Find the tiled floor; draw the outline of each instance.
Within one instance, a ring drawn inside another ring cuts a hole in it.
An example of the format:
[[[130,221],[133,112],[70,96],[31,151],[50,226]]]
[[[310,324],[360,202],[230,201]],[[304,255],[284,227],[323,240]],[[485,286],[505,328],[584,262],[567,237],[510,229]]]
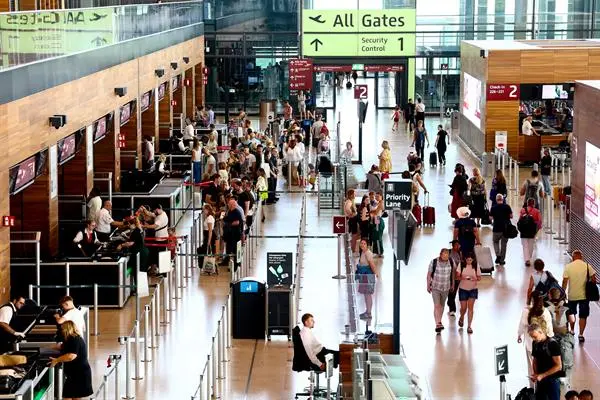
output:
[[[431,202],[438,212],[436,228],[424,228],[418,232],[409,265],[403,266],[401,272],[401,342],[414,372],[425,378],[434,399],[492,399],[498,397],[498,381],[493,372],[493,347],[508,343],[510,372],[507,378],[508,393],[514,394],[527,383],[524,348],[517,343],[517,327],[525,299],[526,284],[530,271],[523,266],[521,245],[516,239],[509,243],[506,267],[483,279],[480,286],[480,297],[475,306],[474,334],[470,335],[457,329],[456,320],[444,315],[445,330],[440,336],[435,336],[431,300],[425,289],[426,264],[451,240],[451,220],[446,210],[449,201],[448,186],[453,177],[452,166],[459,160],[469,167],[475,162],[453,141],[448,152],[448,167],[427,168],[424,177],[431,194]],[[188,399],[195,389],[228,288],[227,276],[199,277],[197,272],[183,294],[171,324],[161,332],[159,349],[154,351],[152,363],[147,364],[146,378],[138,383],[138,399]],[[292,351],[286,337],[274,337],[272,341],[234,340],[228,364],[228,379],[222,383],[225,399],[292,399],[295,391],[300,390],[307,384],[307,375],[292,373],[291,368]],[[301,312],[312,312],[316,319],[316,334],[327,347],[336,347],[348,318],[346,281],[331,279],[337,273],[336,240],[331,238],[305,239],[304,254],[304,272],[300,304]],[[391,133],[390,111],[377,112],[371,107],[363,131],[363,157],[365,166],[375,163],[381,141],[387,139],[392,147],[394,171],[404,171],[411,138],[403,132]],[[594,304],[584,346],[575,346],[574,388],[588,388],[600,392],[600,313]],[[97,379],[104,366],[106,355],[117,350],[116,336],[129,330],[131,325],[131,303],[125,312],[102,311],[101,316],[101,337],[92,340],[91,354]],[[284,195],[276,206],[269,206],[263,235],[296,235],[298,230],[301,199],[299,194]],[[386,257],[381,260],[381,279],[377,287],[374,308],[374,324],[382,326],[392,323],[392,256],[386,233]],[[548,235],[541,235],[536,253],[556,276],[560,276],[566,260],[565,247]],[[341,141],[351,140],[357,144],[356,104],[350,91],[343,89],[338,98],[338,109],[341,113]],[[315,195],[308,194],[307,236],[331,236],[331,212],[318,215]],[[265,239],[261,241],[253,274],[263,280],[266,275],[265,251],[295,251],[296,239]],[[490,228],[482,228],[483,245],[492,245]],[[427,118],[431,141],[439,119]],[[357,304],[362,313],[363,301],[360,297]],[[521,169],[522,178],[529,171]]]

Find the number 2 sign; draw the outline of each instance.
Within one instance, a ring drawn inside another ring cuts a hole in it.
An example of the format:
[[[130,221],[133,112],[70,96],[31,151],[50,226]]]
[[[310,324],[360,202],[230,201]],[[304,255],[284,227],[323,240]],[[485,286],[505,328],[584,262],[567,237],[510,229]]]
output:
[[[355,85],[354,88],[354,99],[367,99],[368,97],[368,86],[366,85]]]
[[[489,101],[501,101],[520,100],[520,85],[516,84],[488,84],[487,86],[486,99]]]

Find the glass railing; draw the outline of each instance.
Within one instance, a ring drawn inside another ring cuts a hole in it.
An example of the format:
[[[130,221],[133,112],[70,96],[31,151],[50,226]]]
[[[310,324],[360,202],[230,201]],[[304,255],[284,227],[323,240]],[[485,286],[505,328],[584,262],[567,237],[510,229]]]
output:
[[[203,22],[203,1],[188,1],[146,5],[133,5],[93,8],[5,13],[0,13],[0,71],[38,61],[92,50],[130,40],[196,24]]]

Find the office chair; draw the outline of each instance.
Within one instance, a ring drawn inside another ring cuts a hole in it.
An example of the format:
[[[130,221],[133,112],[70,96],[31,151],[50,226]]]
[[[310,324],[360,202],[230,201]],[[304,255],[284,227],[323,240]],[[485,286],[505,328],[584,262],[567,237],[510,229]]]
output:
[[[294,353],[292,363],[292,370],[296,372],[302,372],[304,371],[315,372],[316,378],[316,384],[312,394],[309,387],[305,392],[296,393],[295,398],[296,400],[300,397],[321,397],[326,395],[326,390],[319,387],[319,375],[325,371],[322,370],[314,365],[310,360],[304,348],[300,335],[300,328],[297,326],[292,329],[292,338]]]

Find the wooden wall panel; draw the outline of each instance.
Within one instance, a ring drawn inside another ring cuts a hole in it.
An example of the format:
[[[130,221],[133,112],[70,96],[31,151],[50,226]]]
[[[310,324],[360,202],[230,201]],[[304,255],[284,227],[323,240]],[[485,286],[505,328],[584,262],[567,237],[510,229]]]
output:
[[[588,72],[590,76],[594,76],[595,74],[600,73],[600,70],[597,69],[600,68],[600,49],[589,49],[588,54]],[[592,78],[590,79],[594,79],[596,78]]]
[[[174,100],[173,109],[173,113],[174,115],[183,113],[183,90],[181,86],[182,84],[181,78],[179,78],[178,86],[172,93],[172,99]]]
[[[5,303],[10,295],[10,270],[9,266],[10,262],[10,228],[6,227],[0,226],[0,301]],[[9,191],[9,177],[8,170],[0,171],[0,193],[3,193],[0,196],[0,216],[6,215],[10,215],[10,197],[6,195]]]
[[[170,125],[170,115],[171,111],[170,100],[171,99],[168,90],[167,90],[163,99],[159,102],[158,107],[158,112],[159,138],[168,138],[170,135],[169,127]]]
[[[521,79],[520,83],[552,83],[554,80],[554,69],[551,64],[554,62],[554,50],[541,50],[529,51],[521,50]]]
[[[119,191],[120,187],[120,173],[121,169],[120,164],[120,151],[117,140],[120,129],[118,121],[118,110],[116,110],[114,120],[115,122],[113,130],[107,134],[105,138],[94,144],[94,171],[99,173],[112,172],[113,174],[113,191]],[[108,187],[100,183],[96,185],[100,190],[105,193],[108,191]]]
[[[93,176],[92,174],[87,172],[87,163],[86,145],[85,136],[82,140],[82,144],[80,150],[76,153],[75,157],[58,167],[58,191],[59,195],[87,195],[92,184]]]
[[[205,101],[204,92],[205,90],[203,82],[203,70],[204,64],[199,64],[194,67],[194,72],[195,101],[196,105],[205,105]]]
[[[136,157],[139,157],[141,146],[141,132],[138,128],[137,107],[139,107],[140,102],[136,102],[136,109],[132,110],[130,119],[127,123],[120,127],[120,134],[125,137],[125,148],[120,149],[121,170],[131,170],[136,168]],[[132,154],[133,151],[136,154]]]
[[[10,8],[9,0],[0,0],[0,12],[7,12],[11,11]]]
[[[487,117],[486,130],[486,140],[485,151],[493,151],[495,144],[495,131],[508,131],[508,140],[507,147],[510,154],[518,153],[518,123],[519,101],[489,101],[487,105],[486,113]]]
[[[588,65],[589,57],[587,48],[582,49],[559,49],[554,51],[554,60],[551,65],[546,65],[546,68],[550,67],[554,70],[554,74],[552,82],[571,82],[575,80],[588,79],[589,77]]]
[[[142,112],[141,117],[141,123],[142,137],[146,135],[155,138],[157,131],[156,129],[157,127],[155,123],[155,113],[156,109],[155,105],[156,101],[155,98],[157,95],[157,90],[155,90],[151,98],[150,107],[146,111]]]
[[[184,84],[186,80],[190,82],[188,86],[184,85],[185,99],[185,112],[187,117],[194,119],[194,101],[193,94],[194,90],[193,83],[194,83],[193,78],[193,68],[190,68],[184,72]]]
[[[518,50],[500,50],[498,51],[490,51],[488,55],[488,61],[487,82],[494,83],[511,83],[520,82],[521,78],[521,52]]]

